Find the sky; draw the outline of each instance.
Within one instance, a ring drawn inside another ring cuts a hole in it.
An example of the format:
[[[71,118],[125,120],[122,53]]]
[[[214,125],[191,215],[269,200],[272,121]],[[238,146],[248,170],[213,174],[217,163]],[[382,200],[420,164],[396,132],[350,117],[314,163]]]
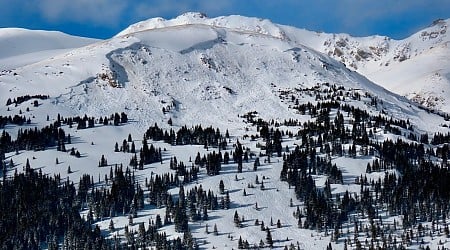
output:
[[[53,30],[61,31],[73,35],[105,39],[113,36],[133,23],[155,17],[162,17],[166,19],[171,19],[183,13],[192,11],[205,13],[208,17],[214,17],[226,15],[239,15],[269,19],[273,22],[321,32],[334,33],[347,33],[354,36],[385,35],[397,39],[405,38],[417,31],[430,25],[434,20],[450,18],[450,0],[279,0],[143,0],[0,0],[0,27],[17,27],[30,29]]]

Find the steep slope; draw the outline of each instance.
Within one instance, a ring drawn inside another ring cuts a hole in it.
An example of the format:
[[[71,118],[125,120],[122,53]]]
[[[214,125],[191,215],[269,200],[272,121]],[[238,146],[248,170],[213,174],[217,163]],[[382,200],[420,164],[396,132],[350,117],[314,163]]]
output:
[[[115,244],[138,245],[145,241],[148,249],[161,241],[154,238],[155,230],[173,240],[180,236],[187,242],[191,233],[200,249],[237,249],[240,237],[252,246],[268,247],[273,236],[273,248],[326,249],[330,243],[334,249],[357,248],[358,242],[368,249],[371,244],[384,244],[381,234],[390,231],[389,247],[411,246],[415,250],[425,245],[434,248],[448,243],[440,229],[423,233],[402,217],[406,211],[388,211],[386,201],[376,203],[374,207],[363,208],[371,200],[382,199],[376,185],[368,184],[395,174],[401,175],[394,164],[400,162],[427,174],[408,175],[407,188],[394,181],[399,202],[422,186],[438,191],[447,190],[447,185],[416,185],[431,180],[431,167],[414,167],[428,160],[437,166],[445,165],[443,145],[427,143],[436,132],[447,133],[450,121],[421,109],[408,100],[377,85],[328,56],[298,42],[280,27],[265,20],[237,16],[208,19],[201,14],[189,13],[172,20],[154,19],[132,26],[112,39],[95,43],[2,73],[0,77],[0,113],[3,117],[16,115],[30,120],[22,124],[7,122],[0,140],[1,149],[5,149],[2,176],[11,179],[18,173],[34,170],[41,176],[56,176],[63,183],[75,182],[75,203],[62,192],[60,206],[73,203],[90,229],[98,225],[99,232]],[[225,146],[196,142],[176,143],[185,139],[182,132],[196,125],[212,126],[214,135],[188,131],[191,135],[205,138],[219,136]],[[88,244],[99,247],[100,240],[76,242],[68,232],[59,237],[60,246]],[[218,173],[209,173],[218,153],[229,153],[229,161],[221,163]],[[203,190],[217,200],[217,206],[199,204],[201,195],[192,190]],[[156,138],[151,135],[155,124],[178,139]],[[33,137],[38,129],[53,124],[45,143]],[[445,227],[445,220],[439,219],[432,223],[420,218],[424,228]],[[159,153],[160,159],[147,161],[144,144]],[[179,227],[181,217],[189,216],[189,233],[183,234]],[[114,113],[125,112],[130,120],[116,124]],[[282,178],[287,158],[291,158],[289,174],[291,182]],[[338,215],[345,200],[350,205],[347,219]],[[240,171],[237,154],[240,143],[245,150]],[[435,183],[445,183],[447,174],[443,167]],[[24,139],[20,144],[7,142],[31,133],[31,140]],[[310,207],[319,201],[326,203],[327,210]],[[46,247],[50,237],[58,244],[58,238],[43,235]],[[26,95],[41,95],[45,98],[18,98]],[[12,228],[17,227],[17,220],[7,218]],[[329,225],[339,218],[342,227]],[[164,225],[155,226],[158,217],[164,220]],[[308,182],[294,183],[299,179],[308,176]],[[308,189],[312,198],[301,198]],[[323,219],[312,220],[317,211]],[[118,175],[123,166],[126,177]],[[181,185],[187,200],[182,199]],[[390,150],[386,152],[381,149],[381,144]],[[321,36],[310,36],[311,42]],[[416,149],[419,140],[425,144]],[[195,178],[187,173],[197,171]],[[421,209],[423,203],[417,202],[417,209]],[[25,217],[34,215],[24,210]],[[4,230],[10,235],[16,230]],[[15,101],[8,105],[8,98]]]
[[[345,63],[347,67],[360,73],[381,86],[394,92],[407,97],[425,106],[446,112],[450,112],[449,94],[450,90],[450,54],[448,30],[450,19],[435,21],[431,26],[422,30],[403,40],[394,40],[388,37],[377,36],[367,37],[352,37],[346,34],[331,34],[315,33],[284,26],[283,28],[291,39],[304,44],[329,55],[339,61]]]
[[[2,92],[0,102],[5,102],[9,98],[29,94],[49,94],[59,106],[65,106],[67,111],[74,114],[85,113],[95,116],[109,114],[119,110],[128,110],[131,115],[141,118],[139,122],[143,128],[155,121],[166,121],[171,117],[179,124],[196,124],[197,121],[217,125],[227,122],[231,124],[240,120],[236,115],[251,111],[257,111],[266,119],[284,119],[290,117],[292,112],[287,105],[280,102],[279,91],[312,87],[319,83],[328,83],[369,91],[385,101],[386,106],[400,118],[407,117],[422,125],[426,125],[417,114],[421,113],[404,99],[381,88],[354,72],[349,71],[344,65],[310,49],[279,36],[280,32],[275,32],[275,37],[266,29],[259,29],[252,24],[247,26],[239,16],[236,22],[245,27],[222,28],[215,25],[197,24],[178,25],[155,29],[149,29],[120,36],[63,54],[50,59],[9,72],[0,77]],[[171,113],[162,112],[163,108]]]
[[[29,64],[43,60],[72,49],[84,46],[99,41],[96,39],[86,38],[73,36],[54,31],[30,30],[18,28],[2,28],[0,31],[0,70],[11,69]]]
[[[118,34],[118,36],[139,31],[191,24],[200,24],[268,35],[297,44],[301,44],[326,54],[345,64],[349,68],[358,72],[379,85],[398,94],[405,96],[429,108],[450,112],[449,94],[450,90],[450,61],[449,37],[447,33],[449,19],[435,21],[431,26],[416,33],[409,37],[402,40],[395,40],[385,36],[353,37],[347,34],[333,34],[319,33],[273,23],[268,20],[238,16],[231,16],[212,18],[207,18],[204,14],[196,13],[187,13],[174,19],[168,20],[157,18],[150,19],[133,25]]]

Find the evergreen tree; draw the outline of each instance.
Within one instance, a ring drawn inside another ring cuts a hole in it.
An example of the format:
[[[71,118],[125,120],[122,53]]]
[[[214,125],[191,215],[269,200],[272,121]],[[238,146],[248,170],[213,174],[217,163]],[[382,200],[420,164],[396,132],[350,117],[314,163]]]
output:
[[[269,247],[273,247],[273,240],[271,234],[271,233],[268,227],[266,227],[266,243]]]
[[[219,190],[221,194],[224,194],[225,193],[224,189],[225,189],[223,180],[220,180],[219,185]]]
[[[238,242],[238,249],[243,249],[244,247],[242,238],[240,235]]]
[[[109,229],[110,232],[114,232],[115,230],[114,223],[112,219],[111,218],[109,225],[108,229]]]
[[[259,157],[258,156],[255,160],[253,167],[253,171],[257,171],[257,169],[260,165]]]

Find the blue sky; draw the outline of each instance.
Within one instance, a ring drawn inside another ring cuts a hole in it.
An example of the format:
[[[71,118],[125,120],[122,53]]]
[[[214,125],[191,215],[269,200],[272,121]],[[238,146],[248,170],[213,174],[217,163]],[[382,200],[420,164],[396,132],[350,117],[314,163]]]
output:
[[[188,11],[202,12],[212,17],[235,14],[269,19],[276,23],[284,24],[306,29],[331,33],[348,33],[355,36],[385,35],[398,39],[404,38],[427,26],[439,18],[450,18],[450,0],[300,0],[188,0],[184,1],[180,0],[0,0],[0,27],[19,27],[33,29],[57,30],[74,35],[101,38],[107,38],[111,37],[129,25],[139,21],[154,17],[161,17],[169,19]]]

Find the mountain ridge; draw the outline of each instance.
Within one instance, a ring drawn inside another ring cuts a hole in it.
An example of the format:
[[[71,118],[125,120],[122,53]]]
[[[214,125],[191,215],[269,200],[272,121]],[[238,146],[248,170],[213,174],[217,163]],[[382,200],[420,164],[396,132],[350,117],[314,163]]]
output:
[[[80,47],[88,45],[100,41],[97,39],[88,38],[69,35],[58,31],[32,30],[20,28],[0,28],[0,70],[17,68],[31,64],[71,50]]]
[[[231,114],[253,111],[254,107],[262,114],[273,119],[282,119],[291,115],[284,105],[280,105],[275,93],[281,90],[310,87],[327,82],[353,88],[366,89],[379,95],[383,98],[390,97],[390,101],[408,114],[411,104],[403,104],[386,91],[346,68],[342,64],[299,44],[265,34],[253,33],[244,33],[231,29],[201,25],[193,25],[174,28],[154,29],[137,32],[96,43],[56,56],[52,59],[27,66],[5,74],[0,80],[11,86],[8,92],[15,95],[40,94],[47,88],[47,95],[56,96],[54,103],[67,105],[72,110],[93,115],[102,115],[124,107],[136,116],[144,116],[148,121],[157,117],[161,121],[167,120],[169,115],[159,112],[170,103],[178,103],[172,118],[180,124],[188,123],[207,111],[206,106],[197,106],[198,101],[209,103],[215,110],[214,114],[221,114],[220,109],[230,102],[234,110]],[[141,108],[138,104],[151,101],[151,108]],[[238,121],[233,115],[224,115],[223,120]],[[246,92],[253,93],[246,98],[240,97]],[[266,103],[260,98],[264,96],[270,97]],[[216,124],[219,120],[212,118],[209,123]],[[16,82],[26,82],[22,89]],[[281,110],[285,110],[285,115],[277,115]],[[108,106],[101,102],[102,98],[107,101]],[[4,102],[11,96],[3,96]],[[267,107],[279,107],[268,110]],[[144,128],[150,124],[142,124]]]
[[[131,25],[127,28],[117,34],[116,36],[120,36],[136,32],[160,28],[169,27],[192,24],[202,24],[218,28],[226,28],[240,31],[244,31],[268,35],[282,39],[286,38],[281,30],[273,23],[270,20],[266,19],[247,17],[237,15],[223,16],[212,18],[208,18],[204,13],[189,12],[176,17],[177,18],[167,20],[163,18],[153,18],[136,23]]]
[[[450,64],[450,60],[443,60],[444,65],[430,64],[424,65],[425,69],[418,69],[421,64],[421,56],[434,52],[437,48],[441,48],[441,52],[435,52],[434,58],[441,54],[450,55],[450,50],[448,46],[450,39],[447,33],[449,19],[441,19],[437,20],[427,27],[406,38],[397,40],[384,36],[375,35],[366,37],[353,37],[346,33],[336,34],[321,33],[274,23],[267,19],[253,18],[233,15],[210,18],[200,13],[186,13],[173,19],[153,18],[132,25],[120,32],[117,36],[139,31],[183,25],[201,24],[272,36],[284,40],[304,45],[326,54],[343,63],[349,68],[358,72],[380,85],[394,92],[407,97],[429,108],[450,112],[450,104],[448,96],[450,92],[450,73],[447,69]],[[430,91],[429,85],[436,85],[434,89]],[[421,75],[416,72],[423,72]]]
[[[85,96],[82,91],[91,90],[110,101],[112,97],[103,92],[107,92],[123,101],[125,108],[139,110],[133,100],[123,99],[127,96],[132,96],[130,91],[143,98],[153,98],[155,107],[162,109],[165,105],[160,103],[179,102],[180,97],[173,97],[170,92],[179,90],[169,89],[176,82],[195,82],[198,91],[204,92],[203,97],[194,97],[209,100],[216,94],[219,100],[227,91],[237,93],[229,86],[234,86],[238,83],[258,81],[291,88],[296,84],[305,87],[311,87],[318,83],[365,82],[363,88],[378,89],[367,85],[368,81],[346,70],[342,61],[335,62],[326,58],[330,53],[316,52],[312,45],[319,44],[319,40],[326,40],[332,37],[342,39],[335,35],[317,33],[311,36],[309,31],[273,24],[269,20],[239,16],[221,17],[209,19],[204,15],[197,13],[187,13],[171,20],[155,18],[132,25],[111,39],[95,42],[85,47],[81,47],[11,71],[4,71],[0,79],[4,86],[9,85],[9,92],[17,91],[16,95],[41,94],[42,89],[47,89],[47,94],[59,96],[54,102],[60,103],[64,100],[71,105],[71,109],[85,112],[104,113],[108,108],[103,105],[86,106],[86,98],[82,101],[76,98]],[[150,111],[161,120],[167,119],[167,115],[163,115]],[[422,104],[422,100],[394,91]],[[380,96],[391,96],[381,89],[377,91]],[[43,87],[41,82],[50,82],[53,86]],[[13,83],[19,81],[26,83],[26,87]],[[412,105],[407,103],[402,112],[409,113],[406,108]],[[445,103],[449,98],[434,99]],[[433,53],[430,63],[435,66]],[[125,87],[123,92],[114,88]],[[447,21],[439,21],[436,25],[441,25]],[[91,96],[91,98],[99,101],[99,97]],[[299,38],[303,37],[303,43],[298,42]],[[196,71],[195,75],[191,75],[191,70]],[[374,37],[385,40],[388,38]],[[74,94],[74,89],[80,93]],[[151,91],[151,96],[145,91]],[[133,86],[134,90],[126,86]],[[248,107],[255,104],[248,103]],[[5,96],[3,102],[9,97]],[[273,90],[267,89],[268,93]]]
[[[0,204],[5,212],[0,214],[0,240],[8,248],[71,248],[114,249],[120,248],[201,249],[271,248],[276,249],[318,249],[407,248],[415,249],[447,247],[450,233],[448,221],[450,196],[448,160],[450,156],[450,116],[433,112],[376,84],[332,57],[296,40],[303,32],[285,32],[283,37],[264,20],[254,19],[251,24],[236,16],[220,20],[234,24],[235,28],[198,24],[185,24],[158,28],[139,30],[65,51],[42,60],[0,72],[0,124],[3,130],[0,136],[0,181],[4,190],[24,190],[20,192],[4,192]],[[315,44],[328,35],[306,36]],[[42,191],[45,181],[53,183],[48,190]],[[259,29],[254,24],[261,21],[268,25]],[[431,52],[430,63],[434,65],[435,54]],[[183,18],[188,19],[197,14],[188,13]]]

